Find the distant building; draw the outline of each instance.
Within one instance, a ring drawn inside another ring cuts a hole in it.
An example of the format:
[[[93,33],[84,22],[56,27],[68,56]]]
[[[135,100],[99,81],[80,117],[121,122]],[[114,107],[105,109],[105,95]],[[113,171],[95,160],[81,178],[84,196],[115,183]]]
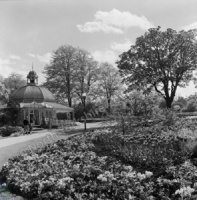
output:
[[[57,103],[54,96],[49,90],[44,87],[38,86],[38,77],[35,71],[31,70],[27,76],[27,85],[19,88],[10,95],[10,100],[12,100],[20,104],[21,109],[22,107],[23,114],[23,118],[27,117],[28,115],[29,119],[33,120],[34,125],[41,125],[43,121],[43,119],[50,120],[48,119],[53,119],[53,120],[57,118],[56,115],[59,112],[73,113],[74,115],[74,109]]]

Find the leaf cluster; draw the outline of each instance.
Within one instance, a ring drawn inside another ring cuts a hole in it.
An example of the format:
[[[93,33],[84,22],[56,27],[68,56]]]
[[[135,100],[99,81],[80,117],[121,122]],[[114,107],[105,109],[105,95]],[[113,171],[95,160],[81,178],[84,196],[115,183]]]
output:
[[[171,98],[171,103],[175,95],[176,90],[178,86],[182,87],[187,85],[189,81],[193,79],[193,72],[197,66],[197,42],[195,37],[197,36],[197,30],[182,31],[178,32],[172,29],[168,29],[165,31],[161,31],[160,27],[156,28],[152,28],[142,36],[137,38],[135,44],[131,46],[130,50],[120,55],[120,60],[117,62],[120,72],[124,79],[123,80],[128,86],[128,91],[138,88],[149,91],[153,88],[165,99]]]

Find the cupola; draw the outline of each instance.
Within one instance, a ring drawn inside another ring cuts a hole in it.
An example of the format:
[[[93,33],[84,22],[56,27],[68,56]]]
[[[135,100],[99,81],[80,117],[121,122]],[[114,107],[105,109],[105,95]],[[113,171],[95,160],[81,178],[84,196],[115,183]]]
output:
[[[38,77],[35,71],[33,71],[33,70],[29,72],[27,76],[27,85],[37,85],[38,83]]]
[[[32,69],[33,70],[29,72],[27,76],[27,86],[25,86],[21,87],[16,90],[10,95],[10,99],[11,99],[19,103],[28,103],[35,102],[39,103],[46,102],[56,102],[54,95],[46,88],[41,86],[38,86],[38,77],[36,72]]]

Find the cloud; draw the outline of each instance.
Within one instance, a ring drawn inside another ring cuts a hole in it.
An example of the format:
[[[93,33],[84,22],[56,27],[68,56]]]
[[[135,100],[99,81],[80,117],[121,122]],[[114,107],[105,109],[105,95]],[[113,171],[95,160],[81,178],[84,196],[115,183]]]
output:
[[[38,60],[41,62],[45,63],[49,63],[51,58],[51,53],[47,53],[43,55],[42,56],[38,55],[37,56]]]
[[[5,78],[6,78],[12,73],[14,73],[22,75],[23,77],[27,77],[26,76],[28,72],[26,68],[21,67],[21,63],[19,66],[15,61],[14,63],[12,59],[18,59],[16,58],[12,58],[9,56],[6,58],[0,58],[0,75],[1,75]]]
[[[92,53],[93,58],[97,61],[102,62],[108,62],[112,64],[114,64],[117,60],[117,55],[114,51],[110,50],[106,50],[104,51],[96,51]]]
[[[187,25],[189,26],[182,27],[184,30],[197,29],[197,22],[194,22],[194,23]]]
[[[115,64],[115,62],[119,59],[119,55],[124,52],[129,50],[130,46],[132,45],[131,41],[125,38],[125,42],[121,43],[119,43],[115,42],[111,43],[110,49],[101,51],[96,51],[92,53],[92,55],[96,61],[101,62],[109,62],[111,64]]]
[[[132,27],[137,27],[143,30],[146,30],[152,27],[154,27],[153,23],[148,21],[148,19],[144,16],[138,16],[129,12],[125,11],[122,12],[116,9],[112,9],[111,11],[107,12],[101,11],[97,11],[95,15],[94,16],[94,21],[90,22],[87,22],[83,25],[77,25],[78,29],[82,32],[90,32],[88,33],[94,32],[103,31],[101,32],[110,33],[123,34],[126,29]]]
[[[105,24],[101,22],[87,22],[83,25],[77,25],[78,29],[82,32],[89,32],[87,33],[97,32],[102,31],[100,32],[109,33],[121,34],[125,33],[121,30],[122,29],[116,28],[107,24]]]
[[[124,43],[118,43],[114,42],[111,44],[111,48],[114,52],[115,51],[122,53],[129,50],[132,44],[130,40],[127,39],[126,38]]]
[[[12,64],[12,62],[10,60],[6,59],[1,59],[0,57],[0,66],[3,66]]]
[[[0,57],[0,73],[1,71],[0,75],[1,75],[5,78],[9,76],[9,73],[10,75],[13,71],[13,70],[9,65],[12,63],[7,59],[1,59]]]
[[[45,63],[49,63],[51,58],[51,53],[47,53],[43,55],[34,54],[30,53],[27,53],[27,55],[29,55],[31,57],[36,58],[41,62]]]
[[[22,58],[20,56],[14,55],[10,55],[9,58],[16,60],[21,60]]]
[[[26,54],[29,56],[35,58],[36,56],[36,55],[29,53]]]

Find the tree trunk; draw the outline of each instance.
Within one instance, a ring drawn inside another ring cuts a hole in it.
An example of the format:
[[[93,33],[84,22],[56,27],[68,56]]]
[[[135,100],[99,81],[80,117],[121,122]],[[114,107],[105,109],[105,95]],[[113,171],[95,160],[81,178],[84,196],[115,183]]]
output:
[[[69,107],[72,107],[72,100],[69,96],[68,98],[68,103]]]
[[[108,112],[110,115],[111,109],[111,99],[109,97],[108,102]]]
[[[171,97],[165,99],[166,101],[166,106],[167,108],[171,108],[171,107],[173,100]]]

